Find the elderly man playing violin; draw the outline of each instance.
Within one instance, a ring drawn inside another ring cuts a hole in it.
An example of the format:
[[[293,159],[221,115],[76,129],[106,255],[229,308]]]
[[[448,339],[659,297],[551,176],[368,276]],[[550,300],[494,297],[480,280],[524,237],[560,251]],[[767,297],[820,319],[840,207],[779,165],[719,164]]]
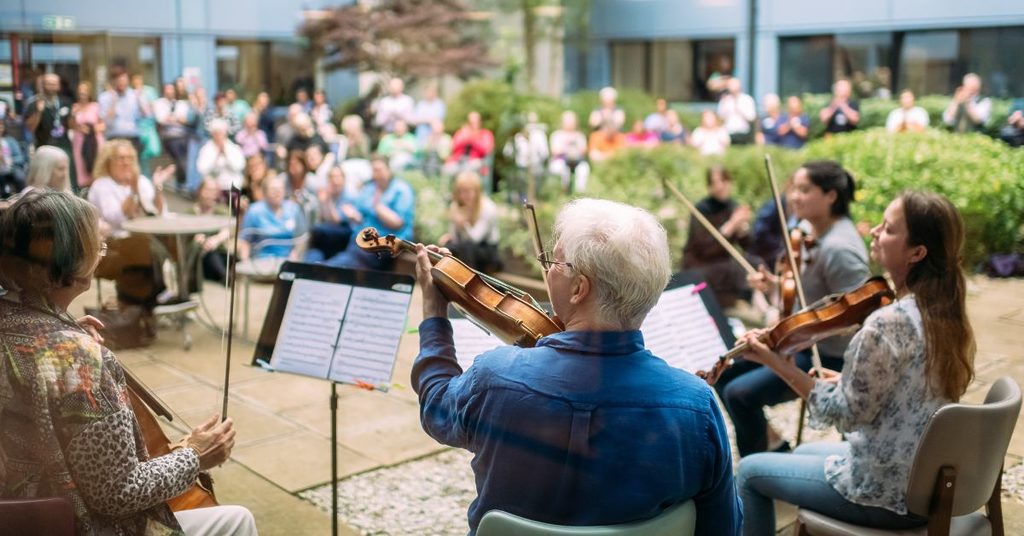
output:
[[[563,525],[608,525],[651,519],[673,505],[692,499],[697,509],[696,534],[739,535],[741,513],[732,474],[732,461],[724,421],[709,387],[694,376],[673,368],[645,348],[639,325],[658,300],[671,274],[666,232],[651,214],[639,208],[609,201],[582,198],[565,205],[556,219],[554,253],[541,255],[551,303],[566,330],[541,338],[533,348],[505,346],[481,354],[465,372],[457,363],[451,324],[447,318],[448,302],[434,284],[427,247],[417,246],[417,278],[423,290],[424,319],[420,326],[420,351],[412,370],[412,385],[419,396],[423,429],[439,442],[471,451],[478,495],[467,512],[472,534],[488,510],[499,509],[534,520]]]
[[[123,535],[134,534],[243,536],[257,533],[251,512],[241,506],[215,506],[172,513],[166,501],[193,487],[198,473],[226,462],[235,443],[232,420],[218,422],[216,415],[197,427],[171,453],[151,458],[147,452],[142,431],[129,401],[123,369],[97,333],[98,321],[89,317],[77,321],[68,315],[69,303],[89,288],[94,272],[107,247],[100,237],[98,211],[84,200],[67,193],[35,191],[23,196],[0,216],[0,282],[5,290],[0,301],[0,499],[63,497],[72,504],[77,535]]]

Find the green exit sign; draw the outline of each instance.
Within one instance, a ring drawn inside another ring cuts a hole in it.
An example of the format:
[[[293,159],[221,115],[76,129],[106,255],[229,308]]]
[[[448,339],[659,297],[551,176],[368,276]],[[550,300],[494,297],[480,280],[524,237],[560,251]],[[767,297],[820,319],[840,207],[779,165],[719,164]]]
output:
[[[47,30],[62,31],[73,30],[75,27],[75,17],[65,16],[48,15],[42,17],[42,27]]]

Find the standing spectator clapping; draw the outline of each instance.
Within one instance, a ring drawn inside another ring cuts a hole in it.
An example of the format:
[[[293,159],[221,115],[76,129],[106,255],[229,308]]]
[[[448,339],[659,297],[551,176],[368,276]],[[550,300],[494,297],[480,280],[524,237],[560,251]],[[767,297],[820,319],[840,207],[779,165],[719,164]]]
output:
[[[175,84],[165,84],[163,88],[163,96],[153,103],[153,111],[161,141],[164,149],[176,166],[176,182],[179,187],[184,187],[187,174],[187,163],[189,139],[189,132],[188,125],[192,117],[191,105],[186,95],[179,94]]]
[[[249,114],[252,109],[249,103],[239,97],[236,90],[232,88],[228,88],[224,93],[227,106],[235,120],[235,124],[240,124],[244,121],[245,116]]]
[[[809,127],[810,121],[808,116],[803,112],[802,103],[799,97],[792,95],[787,98],[787,112],[782,116],[778,127],[779,145],[787,148],[796,149],[802,148],[806,142],[809,134]]]
[[[699,151],[702,155],[723,155],[731,142],[729,134],[719,123],[718,118],[713,111],[708,110],[703,112],[701,116],[701,125],[695,129],[690,137],[689,143]]]
[[[964,76],[962,85],[956,90],[953,98],[943,114],[943,119],[946,125],[950,127],[956,132],[971,132],[981,130],[990,117],[991,111],[991,100],[981,96],[982,79],[975,73],[969,73]]]
[[[848,132],[855,129],[860,121],[859,107],[857,101],[851,100],[852,88],[850,81],[845,79],[840,79],[833,84],[833,97],[829,105],[820,111],[819,118],[825,125],[826,137],[838,133]]]
[[[203,176],[215,179],[221,191],[227,191],[234,187],[242,188],[243,182],[243,173],[245,166],[245,158],[240,147],[230,140],[226,121],[216,119],[209,125],[210,139],[200,150],[197,162],[197,169]]]
[[[767,93],[763,99],[764,114],[760,119],[758,123],[758,130],[756,136],[756,143],[759,145],[780,145],[780,140],[779,127],[783,120],[781,112],[781,102],[779,96],[773,93]]]
[[[922,132],[928,127],[929,121],[929,117],[927,111],[923,108],[919,106],[915,106],[915,95],[910,89],[906,89],[900,93],[900,106],[890,112],[887,118],[886,125],[887,131],[892,133],[903,132]]]
[[[60,77],[56,74],[50,73],[41,75],[41,90],[36,97],[27,104],[24,115],[25,128],[32,133],[35,147],[48,145],[57,147],[64,151],[71,157],[72,149],[70,138],[70,123],[72,112],[71,102],[65,97],[60,95],[61,83]],[[73,183],[76,190],[78,184]]]
[[[258,114],[253,110],[244,117],[242,129],[235,135],[235,140],[241,148],[244,156],[247,158],[257,154],[261,154],[269,148],[269,144],[265,132],[259,129],[258,124]]]
[[[756,119],[756,107],[753,98],[748,94],[742,92],[742,83],[738,78],[730,77],[726,83],[727,91],[721,97],[718,103],[717,114],[722,120],[724,128],[729,134],[731,144],[747,144],[754,141],[753,130],[753,125]]]
[[[313,105],[309,113],[312,120],[318,129],[323,126],[331,123],[333,116],[333,112],[329,104],[326,99],[326,94],[321,88],[313,92]]]
[[[490,175],[487,166],[487,159],[492,156],[494,148],[494,137],[492,132],[482,126],[482,119],[480,113],[472,110],[467,116],[467,121],[454,135],[452,141],[452,152],[444,167],[444,175],[453,176],[464,170],[470,170],[478,172],[482,176]]]
[[[570,193],[574,191],[581,192],[585,191],[590,169],[587,159],[588,150],[587,137],[577,128],[577,115],[571,111],[566,111],[562,114],[560,128],[552,133],[550,141],[550,151],[551,155],[549,169],[551,173],[561,178],[561,183],[564,190]]]
[[[417,102],[413,113],[414,121],[416,126],[415,131],[415,136],[421,147],[432,131],[432,123],[436,120],[443,121],[446,115],[446,106],[443,100],[439,99],[437,85],[430,84],[425,90],[423,99]]]
[[[377,102],[375,115],[373,123],[385,133],[393,132],[395,123],[400,120],[408,123],[413,120],[413,113],[415,105],[414,100],[408,95],[404,93],[404,82],[399,78],[392,78],[388,85],[388,94]]]
[[[620,131],[625,122],[625,114],[623,110],[617,106],[617,91],[612,87],[605,87],[599,91],[599,107],[591,112],[588,123],[592,130],[598,130],[607,125],[617,131]]]

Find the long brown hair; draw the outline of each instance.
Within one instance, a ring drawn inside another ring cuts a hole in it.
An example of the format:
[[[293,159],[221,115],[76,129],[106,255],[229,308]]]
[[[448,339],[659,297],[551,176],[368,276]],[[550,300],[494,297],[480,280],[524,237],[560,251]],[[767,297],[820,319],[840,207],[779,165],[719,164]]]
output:
[[[467,187],[472,189],[475,193],[473,202],[469,205],[463,206],[456,200],[454,195],[449,208],[450,214],[461,212],[468,220],[471,224],[475,224],[479,219],[483,202],[483,196],[482,183],[478,173],[471,171],[464,171],[455,178],[453,186],[453,192],[462,187]]]
[[[958,401],[975,375],[973,367],[976,347],[972,328],[966,313],[966,281],[960,265],[960,255],[964,242],[964,225],[959,213],[948,199],[938,194],[912,191],[900,195],[907,228],[909,246],[924,246],[927,251],[925,257],[910,267],[906,282],[908,289],[914,293],[922,319],[926,350],[928,382],[933,390],[954,401]]]

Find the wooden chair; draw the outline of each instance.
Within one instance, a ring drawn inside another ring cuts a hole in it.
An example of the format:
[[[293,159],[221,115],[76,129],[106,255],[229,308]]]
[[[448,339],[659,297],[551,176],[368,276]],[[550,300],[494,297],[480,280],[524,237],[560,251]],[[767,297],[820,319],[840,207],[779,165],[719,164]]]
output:
[[[16,499],[0,499],[0,533],[24,536],[75,536],[75,518],[71,503],[67,498],[48,498]]]
[[[882,530],[856,526],[804,509],[799,510],[796,533],[800,536],[976,536],[985,535],[1004,536],[1000,498],[1003,462],[1021,406],[1021,389],[1010,377],[1004,377],[993,383],[983,405],[948,404],[937,411],[926,428],[912,464],[907,491],[907,507],[910,512],[929,518],[927,526],[909,530]],[[977,511],[986,505],[987,515]]]
[[[644,521],[616,525],[598,526],[562,526],[534,521],[499,510],[492,510],[485,514],[477,530],[477,536],[691,536],[695,533],[696,509],[693,501],[687,501],[670,508],[655,518]]]

